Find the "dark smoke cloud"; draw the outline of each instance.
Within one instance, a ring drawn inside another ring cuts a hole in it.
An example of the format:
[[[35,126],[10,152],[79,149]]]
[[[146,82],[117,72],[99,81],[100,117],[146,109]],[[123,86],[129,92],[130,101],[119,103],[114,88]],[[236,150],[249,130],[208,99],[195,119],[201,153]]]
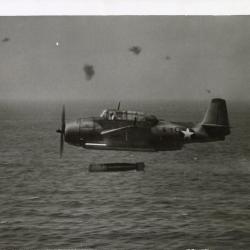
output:
[[[137,46],[132,46],[134,47],[129,48],[129,51],[133,52],[135,55],[139,55],[141,51],[141,47]]]
[[[10,40],[10,38],[6,37],[3,39],[2,38],[2,42],[9,42]]]
[[[95,73],[95,71],[93,65],[90,65],[86,64],[85,66],[84,64],[83,70],[85,73],[86,80],[91,80]]]
[[[170,56],[166,56],[165,59],[167,60],[171,60],[171,57]]]

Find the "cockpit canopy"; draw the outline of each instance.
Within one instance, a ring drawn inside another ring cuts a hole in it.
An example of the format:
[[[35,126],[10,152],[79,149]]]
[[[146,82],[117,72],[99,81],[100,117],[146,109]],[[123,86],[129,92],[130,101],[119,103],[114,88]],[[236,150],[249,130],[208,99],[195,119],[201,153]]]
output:
[[[143,112],[131,111],[124,111],[113,109],[106,109],[105,111],[104,109],[100,116],[101,118],[109,120],[123,120],[134,121],[135,119],[138,121],[145,121],[145,115]]]

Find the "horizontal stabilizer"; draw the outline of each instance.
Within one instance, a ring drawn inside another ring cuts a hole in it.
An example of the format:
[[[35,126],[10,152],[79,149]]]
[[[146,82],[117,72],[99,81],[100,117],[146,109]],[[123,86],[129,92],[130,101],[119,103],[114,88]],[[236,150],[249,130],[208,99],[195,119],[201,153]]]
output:
[[[221,128],[219,127],[224,128],[232,128],[230,126],[217,124],[202,124],[203,127],[210,127],[213,128],[211,127],[217,128],[215,127]]]

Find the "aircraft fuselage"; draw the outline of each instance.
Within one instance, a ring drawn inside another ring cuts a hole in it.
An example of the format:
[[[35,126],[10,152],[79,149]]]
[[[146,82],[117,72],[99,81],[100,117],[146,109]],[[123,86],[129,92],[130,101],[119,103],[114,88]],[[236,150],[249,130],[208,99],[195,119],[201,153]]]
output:
[[[226,104],[223,99],[213,99],[205,116],[202,122],[195,125],[191,123],[183,122],[167,122],[163,120],[159,120],[154,116],[145,115],[141,112],[130,111],[110,110],[104,110],[100,117],[81,118],[73,122],[67,123],[64,132],[64,140],[69,144],[89,149],[116,150],[150,151],[169,150],[180,150],[185,143],[206,142],[224,140],[226,135],[230,134],[230,130],[227,113]]]

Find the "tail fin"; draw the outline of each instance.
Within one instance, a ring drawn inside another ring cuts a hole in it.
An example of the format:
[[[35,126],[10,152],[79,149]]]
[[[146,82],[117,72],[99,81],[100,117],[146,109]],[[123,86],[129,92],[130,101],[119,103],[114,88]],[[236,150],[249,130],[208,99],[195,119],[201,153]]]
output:
[[[226,105],[226,101],[223,99],[216,98],[212,100],[210,104],[202,122],[201,121],[202,128],[203,126],[209,136],[216,137],[223,137],[229,134],[230,134],[230,128],[227,109]]]

